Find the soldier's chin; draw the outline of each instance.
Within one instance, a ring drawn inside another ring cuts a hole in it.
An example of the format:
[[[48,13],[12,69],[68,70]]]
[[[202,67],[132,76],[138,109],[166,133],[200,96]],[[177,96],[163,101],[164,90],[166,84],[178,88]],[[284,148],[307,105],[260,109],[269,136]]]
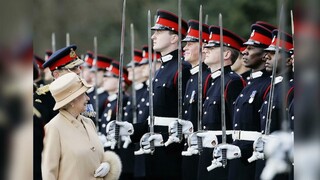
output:
[[[272,72],[272,67],[266,67],[266,71],[271,72]]]

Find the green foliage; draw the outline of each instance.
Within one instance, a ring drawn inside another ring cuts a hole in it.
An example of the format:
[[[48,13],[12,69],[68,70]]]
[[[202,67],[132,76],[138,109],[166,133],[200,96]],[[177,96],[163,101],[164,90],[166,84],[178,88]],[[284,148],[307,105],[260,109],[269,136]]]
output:
[[[56,37],[56,50],[65,46],[65,34],[69,31],[71,42],[77,44],[79,49],[78,53],[83,54],[88,50],[93,50],[93,37],[97,35],[98,41],[98,53],[113,57],[119,61],[121,26],[122,0],[70,0],[66,1],[62,0],[34,0],[34,49],[36,54],[43,56],[46,49],[51,49],[51,33],[55,31]],[[222,12],[223,18],[223,26],[238,34],[247,40],[249,36],[251,24],[258,20],[262,20],[270,23],[276,25],[278,24],[277,11],[278,13],[278,0],[219,0],[182,0],[182,15],[184,20],[199,19],[199,5],[203,4],[203,19],[208,13],[208,25],[218,25],[218,14]],[[126,17],[125,58],[125,63],[129,62],[130,52],[130,23],[133,23],[135,28],[135,48],[141,49],[143,44],[147,44],[147,11],[150,10],[152,15],[155,15],[157,9],[164,9],[177,14],[178,10],[178,0],[127,0]],[[292,1],[288,2],[286,13],[287,32],[290,32],[290,16],[289,12],[293,5]]]

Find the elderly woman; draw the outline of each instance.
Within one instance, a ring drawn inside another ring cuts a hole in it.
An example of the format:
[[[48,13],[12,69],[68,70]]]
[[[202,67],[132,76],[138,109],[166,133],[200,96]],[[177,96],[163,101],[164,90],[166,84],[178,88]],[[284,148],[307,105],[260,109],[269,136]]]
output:
[[[54,110],[59,110],[59,112],[45,127],[44,148],[42,154],[42,175],[44,180],[69,180],[73,179],[78,180],[89,180],[98,179],[102,180],[117,179],[119,178],[122,166],[120,159],[116,154],[110,151],[104,152],[103,147],[98,137],[94,124],[91,119],[88,119],[80,114],[86,110],[86,105],[90,98],[84,93],[91,87],[87,82],[79,78],[79,76],[72,72],[69,73],[64,75],[52,82],[49,88],[56,102]]]

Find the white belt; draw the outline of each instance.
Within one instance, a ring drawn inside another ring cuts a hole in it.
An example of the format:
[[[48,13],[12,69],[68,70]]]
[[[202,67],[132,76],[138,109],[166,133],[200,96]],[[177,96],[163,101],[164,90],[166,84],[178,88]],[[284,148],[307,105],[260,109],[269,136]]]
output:
[[[175,117],[162,117],[154,116],[154,125],[161,126],[169,126],[170,123],[177,120],[179,119]],[[150,115],[148,118],[148,123],[150,126]]]
[[[217,136],[218,135],[222,135],[222,131],[218,130],[213,130],[215,131],[210,130],[208,131],[212,132]],[[233,134],[233,130],[226,130],[226,135],[232,135]]]
[[[259,132],[255,131],[246,131],[236,130],[232,132],[232,137],[234,141],[237,140],[241,140],[254,141],[259,138],[259,137],[263,135]]]

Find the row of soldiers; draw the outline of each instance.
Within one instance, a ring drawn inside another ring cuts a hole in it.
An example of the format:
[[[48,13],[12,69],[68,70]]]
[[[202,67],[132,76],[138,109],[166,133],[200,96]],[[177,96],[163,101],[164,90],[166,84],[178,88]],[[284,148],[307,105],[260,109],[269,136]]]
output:
[[[93,53],[88,52],[83,61],[73,55],[77,48],[74,44],[54,52],[42,66],[49,69],[54,79],[71,71],[85,78],[88,82],[95,83],[95,87],[87,92],[94,110],[97,112],[95,121],[101,141],[107,149],[112,149],[120,155],[123,167],[120,179],[244,179],[288,179],[293,177],[288,169],[293,168],[286,162],[275,160],[271,166],[266,166],[264,149],[267,142],[273,142],[273,145],[283,143],[290,149],[272,149],[271,154],[289,153],[288,161],[292,160],[292,147],[286,135],[268,136],[272,132],[281,130],[283,122],[290,124],[290,131],[293,131],[293,40],[291,35],[266,22],[258,21],[251,25],[251,36],[246,40],[226,28],[222,28],[223,42],[220,41],[220,26],[202,24],[202,39],[199,40],[199,22],[195,20],[186,21],[182,19],[180,32],[184,43],[183,54],[179,54],[179,17],[172,13],[164,10],[158,10],[156,24],[151,28],[155,33],[151,36],[154,51],[158,53],[153,63],[157,65],[157,71],[150,75],[147,45],[142,50],[135,50],[134,60],[124,68],[115,59],[99,55],[94,63]],[[43,132],[43,126],[58,113],[53,111],[54,101],[46,85],[36,90],[34,95],[35,167],[35,177],[41,177],[41,156]],[[116,121],[119,79],[123,82],[123,119]],[[115,146],[116,128],[119,128],[121,146]],[[126,91],[133,81],[132,89],[136,92],[135,99]],[[182,119],[178,118],[179,113],[178,102],[182,97]],[[221,131],[221,117],[225,115],[225,126],[227,131]],[[182,61],[182,76],[179,80],[178,61]],[[224,149],[226,152],[227,163],[222,162]],[[150,86],[149,79],[152,75],[152,93],[149,93]],[[149,114],[150,105],[153,111],[153,121]],[[226,133],[226,143],[223,143],[222,133]],[[123,77],[119,78],[120,68],[123,68]],[[179,97],[179,85],[184,96]],[[202,91],[198,91],[200,78]],[[132,120],[136,112],[136,123]],[[151,96],[154,103],[148,103]],[[198,119],[198,111],[203,112]],[[225,111],[221,112],[223,102]],[[198,53],[201,45],[202,54]],[[178,137],[181,132],[184,138]],[[222,99],[221,87],[224,91]],[[265,129],[269,121],[270,127]],[[200,98],[201,106],[197,105]],[[278,171],[283,173],[275,176]],[[223,66],[220,65],[223,58]]]

